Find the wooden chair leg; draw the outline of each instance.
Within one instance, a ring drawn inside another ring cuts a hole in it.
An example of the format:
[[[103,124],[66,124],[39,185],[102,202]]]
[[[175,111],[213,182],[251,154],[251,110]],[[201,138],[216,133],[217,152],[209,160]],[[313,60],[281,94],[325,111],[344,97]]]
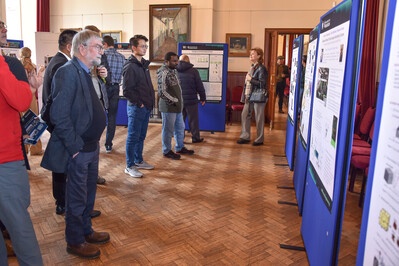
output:
[[[350,177],[349,182],[349,186],[348,190],[351,192],[353,192],[354,188],[354,185],[356,177],[357,172],[357,168],[356,168],[353,166],[351,166]]]
[[[359,207],[361,207],[362,209],[364,202],[365,190],[367,182],[367,176],[364,172],[363,170],[363,177],[361,190],[359,200]]]

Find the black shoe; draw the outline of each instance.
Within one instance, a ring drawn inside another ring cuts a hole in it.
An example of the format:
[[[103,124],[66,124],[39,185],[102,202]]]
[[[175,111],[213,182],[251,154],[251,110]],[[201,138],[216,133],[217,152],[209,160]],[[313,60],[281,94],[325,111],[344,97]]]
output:
[[[106,179],[102,177],[98,176],[97,183],[97,184],[102,185],[106,183]]]
[[[259,146],[263,145],[263,142],[253,142],[252,145],[255,146]]]
[[[163,157],[169,158],[174,160],[178,160],[182,157],[180,155],[175,153],[171,150],[167,153],[163,155],[165,156]]]
[[[189,150],[185,147],[184,146],[181,150],[176,152],[178,154],[188,155],[192,155],[194,154],[194,150]]]
[[[195,140],[193,138],[192,143],[200,143],[204,141],[204,138],[199,138],[201,139]]]
[[[250,140],[246,140],[241,138],[238,140],[237,139],[237,144],[246,144],[250,143]]]
[[[91,218],[95,218],[101,215],[101,211],[97,210],[92,210],[90,214]]]
[[[61,205],[57,205],[56,208],[56,214],[59,215],[63,215],[65,212],[65,206]]]

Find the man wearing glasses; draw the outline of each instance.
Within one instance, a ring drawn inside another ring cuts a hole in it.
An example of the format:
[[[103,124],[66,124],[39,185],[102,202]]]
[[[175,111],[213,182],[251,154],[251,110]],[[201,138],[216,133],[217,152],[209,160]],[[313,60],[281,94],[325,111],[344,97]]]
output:
[[[109,233],[93,231],[90,214],[93,209],[96,195],[96,183],[98,175],[99,157],[99,141],[106,124],[106,116],[104,108],[97,95],[90,74],[90,69],[100,64],[103,51],[102,38],[96,33],[89,30],[83,30],[75,35],[72,42],[72,59],[63,66],[59,68],[54,77],[51,88],[53,100],[51,108],[51,120],[54,125],[54,129],[49,141],[41,164],[44,168],[58,172],[66,172],[68,176],[66,187],[66,212],[65,221],[66,225],[65,234],[67,245],[67,252],[83,258],[95,258],[101,255],[99,248],[92,244],[101,244],[109,242],[110,238]]]
[[[143,155],[144,141],[146,137],[150,115],[154,105],[155,99],[155,95],[148,67],[151,62],[142,58],[146,54],[148,38],[142,35],[134,35],[129,42],[133,53],[128,59],[124,65],[122,74],[123,76],[123,93],[128,101],[127,109],[128,117],[128,133],[126,141],[126,164],[125,173],[135,178],[141,178],[144,174],[138,170],[143,169],[150,170],[155,168],[143,160]]]

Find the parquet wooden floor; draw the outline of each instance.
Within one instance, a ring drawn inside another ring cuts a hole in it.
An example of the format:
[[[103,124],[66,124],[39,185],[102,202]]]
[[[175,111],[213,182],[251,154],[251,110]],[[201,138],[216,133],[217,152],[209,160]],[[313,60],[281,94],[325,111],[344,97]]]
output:
[[[278,200],[295,201],[294,190],[277,189],[277,186],[292,186],[292,174],[287,167],[274,165],[280,163],[286,163],[285,159],[277,156],[284,153],[285,133],[285,116],[280,114],[273,130],[265,129],[265,145],[257,147],[235,144],[241,128],[238,122],[226,126],[226,132],[201,132],[206,142],[186,145],[195,150],[195,155],[182,157],[178,162],[163,158],[161,150],[161,125],[151,123],[145,144],[145,160],[155,165],[155,169],[144,171],[143,179],[134,179],[124,173],[126,127],[118,126],[112,154],[107,154],[101,146],[100,173],[107,181],[106,185],[98,186],[95,208],[101,210],[102,216],[93,219],[93,229],[100,231],[108,231],[112,237],[110,243],[101,246],[101,257],[94,260],[84,260],[68,254],[64,237],[64,218],[55,214],[55,207],[51,189],[51,173],[38,166],[42,157],[30,157],[32,169],[29,174],[31,183],[31,207],[29,208],[41,249],[45,265],[309,265],[305,252],[281,249],[279,243],[303,246],[300,233],[301,219],[295,206],[277,204]],[[343,228],[339,265],[355,265],[361,214],[361,210],[357,205],[359,194],[347,195],[348,200]],[[10,258],[9,265],[18,265],[16,258]]]

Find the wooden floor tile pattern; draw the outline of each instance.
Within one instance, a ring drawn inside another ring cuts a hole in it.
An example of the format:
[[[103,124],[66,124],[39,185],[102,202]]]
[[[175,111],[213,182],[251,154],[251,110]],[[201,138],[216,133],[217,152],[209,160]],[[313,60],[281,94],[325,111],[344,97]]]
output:
[[[194,156],[184,156],[178,161],[163,158],[161,150],[161,124],[150,124],[145,145],[144,159],[155,166],[155,170],[143,170],[144,178],[135,180],[124,173],[126,127],[118,126],[112,154],[106,154],[102,145],[100,159],[100,175],[108,180],[105,186],[98,186],[95,208],[101,210],[102,216],[93,219],[93,229],[100,231],[108,231],[112,237],[110,243],[101,246],[101,257],[94,260],[84,260],[68,254],[64,237],[64,218],[55,214],[55,207],[51,189],[51,173],[38,166],[42,157],[30,157],[32,169],[29,174],[31,183],[31,207],[29,208],[39,242],[45,265],[309,265],[305,252],[281,249],[279,243],[303,246],[300,230],[301,220],[296,206],[278,204],[278,200],[295,202],[295,192],[289,189],[278,189],[277,186],[292,186],[292,173],[287,166],[278,166],[286,163],[286,158],[278,156],[284,154],[285,141],[284,116],[280,114],[281,120],[272,131],[265,129],[265,146],[236,145],[240,130],[239,122],[226,126],[226,132],[201,132],[206,142],[198,144],[187,143],[187,147],[196,151]],[[348,199],[341,243],[340,265],[355,265],[361,210],[357,205],[358,194],[350,193]],[[10,265],[18,265],[15,258],[10,258]],[[187,142],[192,138],[186,136]]]

